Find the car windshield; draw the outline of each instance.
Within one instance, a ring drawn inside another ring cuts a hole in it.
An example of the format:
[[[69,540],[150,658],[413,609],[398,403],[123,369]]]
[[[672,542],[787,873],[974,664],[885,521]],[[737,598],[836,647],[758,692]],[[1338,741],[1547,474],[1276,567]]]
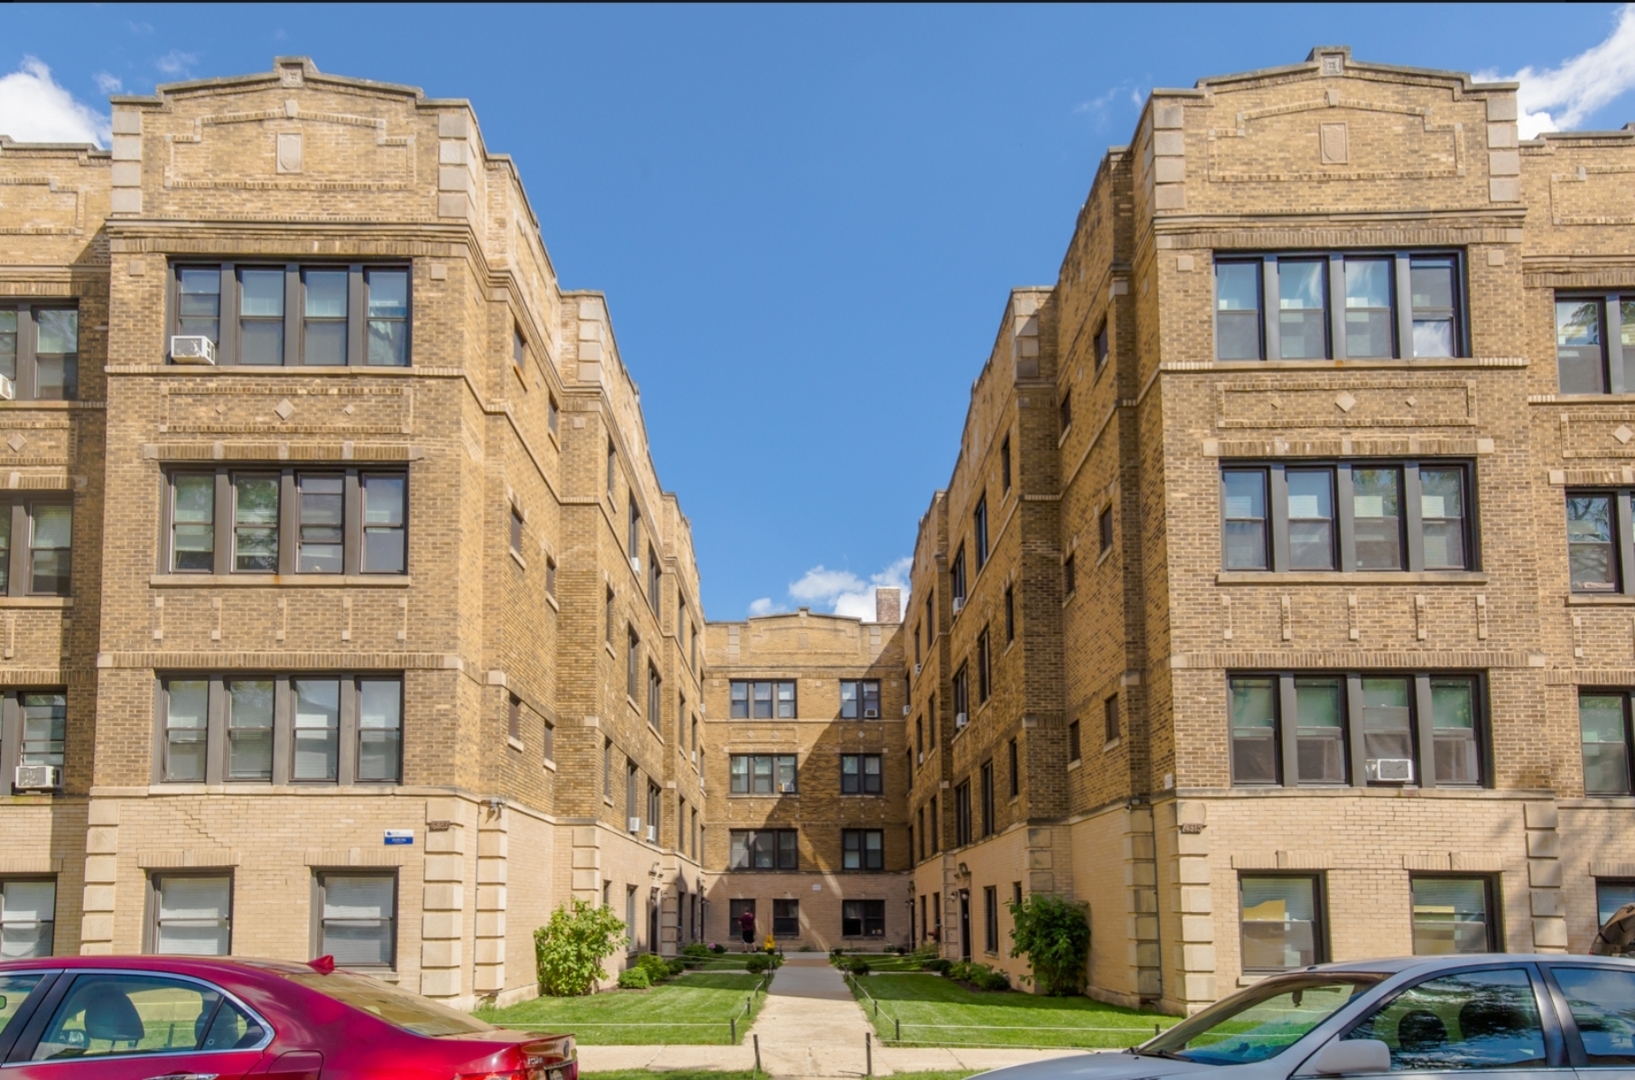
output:
[[[1380,981],[1382,975],[1361,973],[1312,974],[1269,979],[1219,1002],[1140,1047],[1138,1053],[1170,1056],[1203,1064],[1230,1065],[1257,1062],[1276,1056],[1356,997]]]
[[[337,971],[330,974],[297,973],[287,976],[293,981],[398,1027],[423,1036],[463,1035],[493,1031],[493,1026],[468,1015],[368,977]]]

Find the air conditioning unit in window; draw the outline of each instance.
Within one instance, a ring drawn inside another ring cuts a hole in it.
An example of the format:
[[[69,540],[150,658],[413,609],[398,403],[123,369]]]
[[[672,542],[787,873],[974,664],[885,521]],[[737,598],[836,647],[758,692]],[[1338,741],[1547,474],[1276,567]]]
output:
[[[952,603],[952,613],[956,615],[962,610],[965,601],[963,597],[954,597]]]
[[[922,663],[917,662],[914,666],[914,673],[917,678],[920,675],[922,670]]]
[[[59,767],[48,765],[20,765],[15,768],[13,788],[21,790],[49,790],[58,787],[60,782]]]
[[[10,378],[0,375],[0,400],[14,400],[15,396],[15,384]]]
[[[956,729],[962,729],[968,725],[968,715],[964,711],[956,714],[955,719]]]
[[[690,752],[690,763],[695,764],[696,766],[698,754],[696,750]]]
[[[879,709],[865,709],[862,716],[866,719],[879,719]]]
[[[633,571],[639,575],[642,571],[641,562],[639,556],[632,556],[630,559],[630,564]]]
[[[1414,778],[1413,760],[1408,758],[1382,758],[1366,760],[1366,771],[1368,780],[1382,782],[1412,782]]]
[[[910,714],[910,706],[905,704],[902,709],[902,715],[906,717]]]
[[[653,825],[649,825],[646,829],[645,837],[648,842],[657,842],[657,826]]]
[[[633,834],[639,834],[642,822],[640,817],[633,816],[628,818],[627,825],[629,832]]]
[[[794,783],[784,782],[779,784],[779,794],[792,794],[796,793],[796,786]]]
[[[216,346],[212,340],[202,335],[176,335],[171,337],[170,350],[170,357],[173,363],[189,365],[216,365]]]
[[[925,760],[925,755],[923,751],[919,751],[917,755],[917,765],[923,765]]]

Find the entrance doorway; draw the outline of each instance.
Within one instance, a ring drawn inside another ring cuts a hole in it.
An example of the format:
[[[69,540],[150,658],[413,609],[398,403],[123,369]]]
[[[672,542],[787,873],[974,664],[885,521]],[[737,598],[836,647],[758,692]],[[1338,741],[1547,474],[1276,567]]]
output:
[[[968,890],[961,890],[959,894],[959,925],[961,956],[963,961],[968,962],[972,960],[970,925],[970,895]]]

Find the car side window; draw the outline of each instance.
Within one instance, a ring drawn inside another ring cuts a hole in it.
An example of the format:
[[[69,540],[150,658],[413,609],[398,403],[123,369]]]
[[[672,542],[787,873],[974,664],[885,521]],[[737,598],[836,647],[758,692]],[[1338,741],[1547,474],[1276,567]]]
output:
[[[259,1043],[262,1032],[258,1024],[216,990],[202,984],[159,976],[113,973],[79,975],[55,1011],[33,1053],[33,1061],[194,1050],[225,1050]]]
[[[15,972],[0,975],[0,1036],[2,1036],[27,999],[48,973],[44,972]]]
[[[1551,972],[1565,997],[1582,1042],[1587,1066],[1635,1066],[1635,972],[1591,967],[1552,967]]]
[[[1517,967],[1465,972],[1424,981],[1399,993],[1344,1036],[1348,1039],[1377,1039],[1389,1046],[1393,1071],[1437,1071],[1502,1068],[1546,1063],[1546,1049],[1537,1003],[1527,970]]]

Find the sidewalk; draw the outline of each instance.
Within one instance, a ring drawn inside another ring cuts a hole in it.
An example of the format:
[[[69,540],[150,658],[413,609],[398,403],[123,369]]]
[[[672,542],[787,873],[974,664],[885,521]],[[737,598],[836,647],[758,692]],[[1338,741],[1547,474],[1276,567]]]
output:
[[[790,956],[775,974],[761,1011],[741,1046],[581,1046],[580,1067],[584,1073],[622,1069],[696,1069],[749,1070],[755,1066],[754,1037],[759,1036],[762,1071],[774,1077],[860,1078],[866,1070],[865,1036],[873,1030],[841,976],[823,956]],[[873,1075],[886,1076],[900,1072],[982,1070],[1079,1053],[1073,1050],[890,1048],[873,1045]]]

